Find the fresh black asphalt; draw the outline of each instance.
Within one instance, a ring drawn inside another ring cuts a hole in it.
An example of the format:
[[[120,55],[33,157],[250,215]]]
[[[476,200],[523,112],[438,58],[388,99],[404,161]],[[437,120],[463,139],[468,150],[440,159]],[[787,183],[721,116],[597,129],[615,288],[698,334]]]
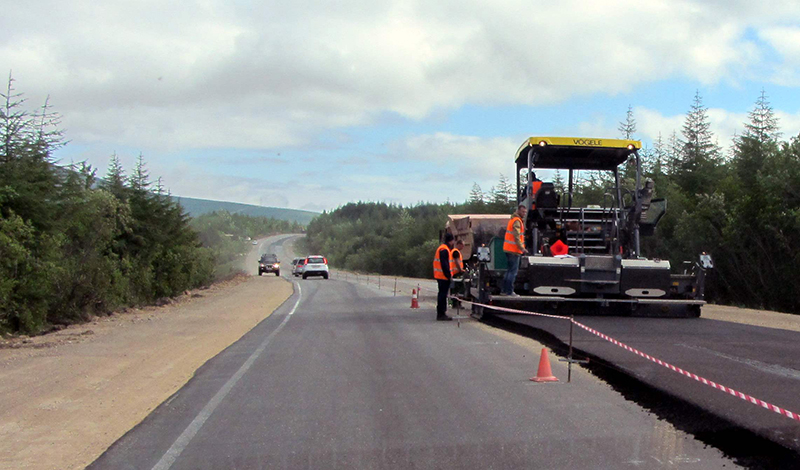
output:
[[[617,340],[661,360],[717,383],[794,412],[800,411],[800,333],[796,332],[701,318],[693,319],[680,319],[583,316],[576,320]],[[700,383],[623,349],[580,328],[574,327],[573,344],[577,356],[588,357],[600,367],[611,368],[680,400],[684,401],[729,423],[728,428],[716,430],[725,433],[737,426],[800,453],[800,423]],[[526,315],[503,314],[496,317],[504,326],[519,330],[528,326],[534,335],[563,352],[569,342],[569,322],[562,320]],[[800,468],[799,456],[795,468]]]

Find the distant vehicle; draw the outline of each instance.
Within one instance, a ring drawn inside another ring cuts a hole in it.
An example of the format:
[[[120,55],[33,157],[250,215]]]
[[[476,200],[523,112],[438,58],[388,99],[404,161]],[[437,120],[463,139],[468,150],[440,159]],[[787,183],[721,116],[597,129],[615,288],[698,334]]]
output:
[[[280,264],[276,254],[264,254],[259,261],[259,268],[258,272],[260,277],[264,273],[275,273],[276,277],[280,275]]]
[[[294,258],[291,263],[292,264],[291,271],[293,276],[297,276],[296,271],[297,265],[299,261],[305,259],[303,258]]]
[[[314,255],[306,258],[305,263],[304,270],[302,274],[303,279],[306,279],[311,276],[321,276],[327,280],[329,276],[329,272],[327,263],[327,259],[320,255]]]
[[[252,241],[252,245],[258,245],[258,241],[254,240]]]
[[[299,276],[303,274],[305,262],[305,258],[299,258],[295,264],[294,268],[293,269],[293,275],[295,276]]]

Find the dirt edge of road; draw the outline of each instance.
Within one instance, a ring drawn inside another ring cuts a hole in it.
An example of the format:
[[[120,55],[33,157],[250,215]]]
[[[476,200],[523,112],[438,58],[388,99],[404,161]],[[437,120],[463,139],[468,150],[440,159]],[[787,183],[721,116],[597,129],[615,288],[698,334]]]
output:
[[[204,289],[192,291],[164,306],[133,309],[84,324],[73,325],[51,334],[5,341],[0,355],[0,469],[82,469],[94,460],[112,444],[184,385],[203,364],[236,341],[267,317],[293,293],[293,284],[280,277],[242,276]]]

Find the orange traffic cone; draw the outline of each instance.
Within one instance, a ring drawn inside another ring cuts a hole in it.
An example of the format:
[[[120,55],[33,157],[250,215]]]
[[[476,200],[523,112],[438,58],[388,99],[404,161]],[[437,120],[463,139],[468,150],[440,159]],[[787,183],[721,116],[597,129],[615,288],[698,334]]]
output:
[[[543,348],[540,359],[538,369],[537,376],[530,379],[531,381],[540,382],[556,382],[559,380],[554,376],[552,374],[547,348]]]
[[[412,289],[412,293],[411,306],[412,309],[416,309],[420,308],[418,301],[417,293],[416,289]]]

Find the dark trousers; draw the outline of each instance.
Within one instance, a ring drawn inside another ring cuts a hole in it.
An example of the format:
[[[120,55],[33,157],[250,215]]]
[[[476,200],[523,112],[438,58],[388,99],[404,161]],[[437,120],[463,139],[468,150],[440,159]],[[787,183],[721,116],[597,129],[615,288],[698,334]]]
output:
[[[521,259],[521,255],[506,252],[508,267],[503,280],[501,292],[501,295],[511,295],[514,291],[514,285]]]
[[[447,299],[450,287],[451,280],[445,280],[437,279],[438,286],[437,307],[437,318],[440,318],[446,316],[447,303]]]

